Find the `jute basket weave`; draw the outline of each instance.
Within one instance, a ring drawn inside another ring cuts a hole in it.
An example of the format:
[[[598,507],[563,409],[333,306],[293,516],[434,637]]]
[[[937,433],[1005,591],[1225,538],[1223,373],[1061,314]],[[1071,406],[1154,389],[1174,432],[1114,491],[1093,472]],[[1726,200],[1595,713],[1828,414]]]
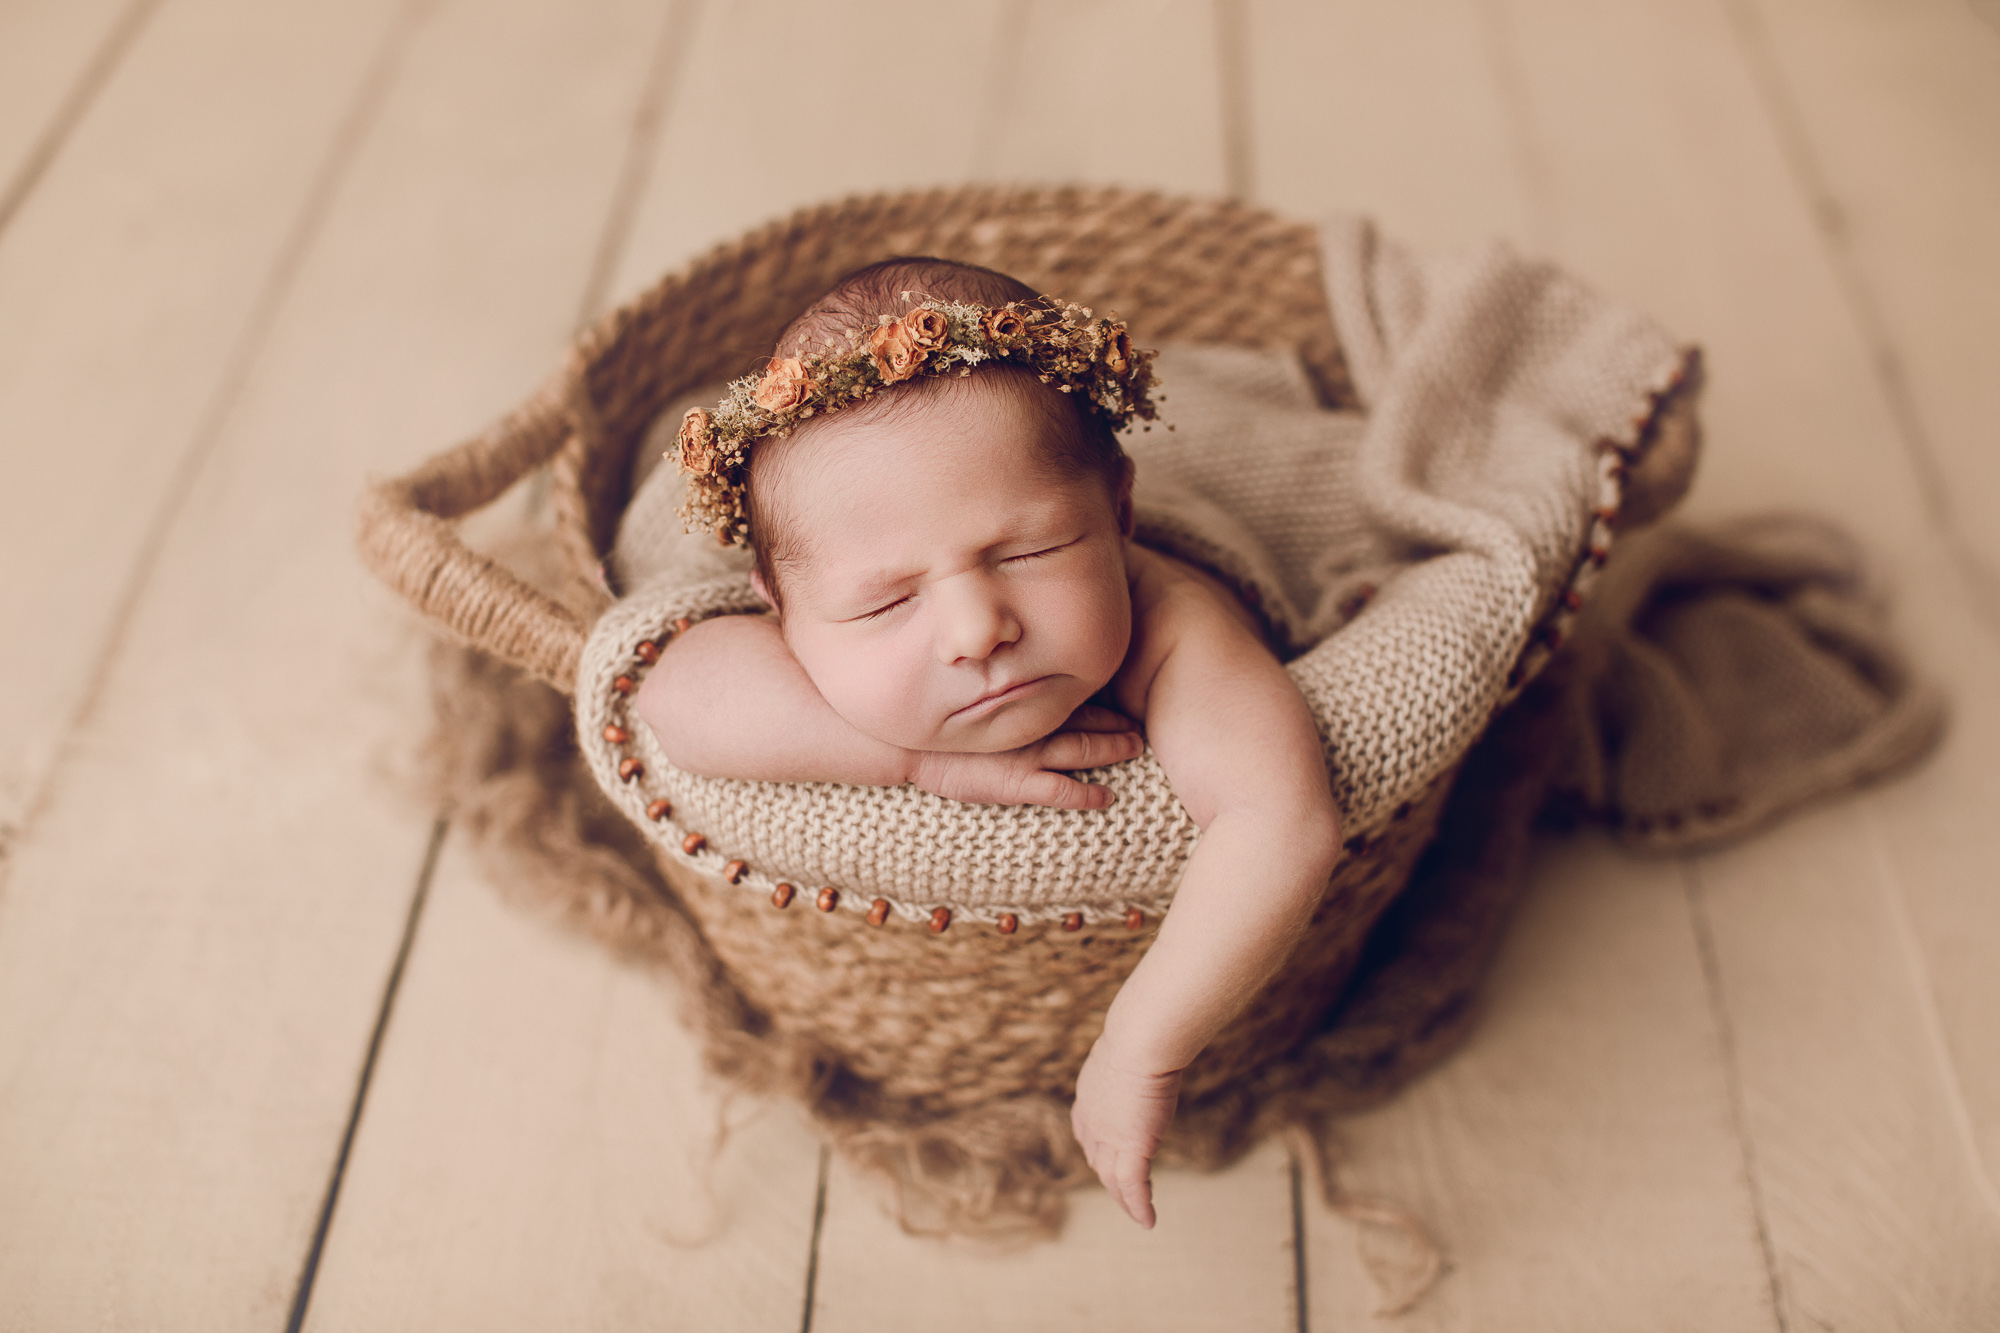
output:
[[[370,492],[364,501],[360,544],[374,570],[450,633],[570,694],[589,627],[611,603],[603,566],[626,501],[633,453],[665,405],[692,389],[747,370],[767,354],[784,324],[843,273],[890,254],[930,254],[981,264],[1128,320],[1136,341],[1247,343],[1295,348],[1327,407],[1355,405],[1322,289],[1316,229],[1235,204],[1108,189],[972,188],[854,199],[804,211],[711,252],[612,314],[578,340],[565,366],[539,393],[487,433]],[[730,883],[742,866],[716,849],[698,863],[661,851],[660,867],[738,988],[779,1030],[815,1041],[881,1095],[917,1114],[942,1114],[1028,1093],[1067,1097],[1112,998],[1144,952],[1158,921],[1022,921],[1014,932],[955,927],[940,933],[895,917],[871,926],[853,912],[819,913],[804,894],[783,908]],[[1351,841],[1305,942],[1268,993],[1228,1027],[1188,1072],[1182,1096],[1193,1103],[1304,1042],[1339,998],[1373,924],[1402,887],[1434,829],[1452,781],[1448,771],[1399,807],[1387,825]],[[512,482],[548,461],[563,570],[559,593],[547,596],[462,545],[448,522],[497,498]]]

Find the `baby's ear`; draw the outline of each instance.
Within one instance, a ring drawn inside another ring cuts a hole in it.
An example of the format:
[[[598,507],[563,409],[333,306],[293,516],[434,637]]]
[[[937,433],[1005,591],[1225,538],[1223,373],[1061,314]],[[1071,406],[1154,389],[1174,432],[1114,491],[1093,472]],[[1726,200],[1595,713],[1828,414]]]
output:
[[[751,579],[754,592],[767,606],[776,609],[776,604],[765,582],[762,571],[753,569]]]
[[[1132,500],[1135,472],[1135,465],[1131,457],[1125,457],[1121,463],[1120,477],[1116,493],[1116,512],[1121,535],[1128,540],[1132,537],[1135,529],[1135,520]]]

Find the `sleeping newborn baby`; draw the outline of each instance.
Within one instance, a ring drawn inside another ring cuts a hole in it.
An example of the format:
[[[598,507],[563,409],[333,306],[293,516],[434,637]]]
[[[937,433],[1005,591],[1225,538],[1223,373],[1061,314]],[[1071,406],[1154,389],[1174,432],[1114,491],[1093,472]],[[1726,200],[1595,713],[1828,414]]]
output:
[[[1093,1170],[1136,1222],[1153,1225],[1149,1168],[1176,1107],[1181,1071],[1283,964],[1320,899],[1339,856],[1340,832],[1319,737],[1308,707],[1262,637],[1258,621],[1210,574],[1133,542],[1132,469],[1114,430],[1150,410],[1148,354],[1132,352],[1121,326],[1057,304],[999,273],[934,259],[890,260],[846,277],[789,327],[762,379],[741,382],[715,414],[690,411],[679,440],[691,522],[754,550],[755,586],[771,613],[712,617],[671,640],[635,702],[675,766],[715,778],[917,786],[952,800],[1104,809],[1113,793],[1069,774],[1136,757],[1148,743],[1202,834],[1154,943],[1116,998],[1078,1080],[1071,1126]]]

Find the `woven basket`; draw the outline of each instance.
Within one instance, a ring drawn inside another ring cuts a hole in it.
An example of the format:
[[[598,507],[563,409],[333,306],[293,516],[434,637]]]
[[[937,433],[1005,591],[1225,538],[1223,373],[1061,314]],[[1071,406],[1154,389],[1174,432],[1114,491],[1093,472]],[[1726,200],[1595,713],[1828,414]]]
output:
[[[634,450],[667,404],[689,390],[744,371],[769,351],[784,323],[847,271],[892,254],[931,254],[993,267],[1044,291],[1120,314],[1138,342],[1247,342],[1295,348],[1327,407],[1355,405],[1322,291],[1316,229],[1236,204],[1109,189],[971,188],[853,199],[801,212],[722,247],[667,278],[582,336],[550,384],[486,434],[370,491],[363,504],[362,549],[374,570],[450,633],[571,693],[589,626],[610,606],[603,566],[626,501]],[[972,921],[940,932],[897,916],[869,925],[857,911],[814,911],[815,885],[784,907],[737,884],[744,867],[720,846],[690,856],[662,846],[660,866],[739,988],[780,1030],[816,1041],[882,1094],[919,1113],[942,1113],[1028,1092],[1068,1097],[1110,1002],[1152,939],[1156,918],[1023,920],[1011,931]],[[1196,1100],[1299,1046],[1337,1002],[1373,923],[1404,884],[1434,828],[1451,782],[1449,770],[1409,796],[1387,823],[1351,841],[1306,940],[1266,994],[1226,1028],[1188,1071],[1183,1097]],[[546,596],[462,545],[447,521],[486,504],[542,462],[552,462],[554,514],[565,574],[558,596]]]

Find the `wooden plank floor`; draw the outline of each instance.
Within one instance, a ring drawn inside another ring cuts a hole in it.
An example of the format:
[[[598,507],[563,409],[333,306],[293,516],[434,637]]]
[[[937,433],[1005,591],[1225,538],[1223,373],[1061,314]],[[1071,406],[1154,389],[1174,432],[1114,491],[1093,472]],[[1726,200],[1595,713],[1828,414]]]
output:
[[[983,0],[959,5],[761,0],[20,0],[0,7],[0,969],[0,1329],[1345,1329],[1384,1325],[1349,1222],[1319,1204],[1281,1143],[1218,1175],[1163,1174],[1160,1228],[1142,1234],[1089,1191],[1062,1242],[1003,1256],[904,1236],[791,1108],[720,1097],[656,979],[499,900],[462,846],[396,786],[423,721],[419,631],[349,554],[349,509],[365,475],[406,466],[511,406],[552,366],[576,323],[708,246],[785,209],[846,192],[983,178],[1106,181],[1248,198],[1301,217],[1358,209],[1427,247],[1502,235],[1649,309],[1709,351],[1708,450],[1692,513],[1807,506],[1868,539],[1916,656],[1952,690],[1954,730],[1925,769],[1722,854],[1640,863],[1590,834],[1545,846],[1468,1049],[1397,1102],[1346,1127],[1349,1183],[1410,1205],[1443,1239],[1451,1271],[1403,1326],[1455,1330],[1992,1330],[2000,1319],[2000,475],[2000,9],[1983,0]],[[870,90],[926,78],[949,110],[884,127]]]

